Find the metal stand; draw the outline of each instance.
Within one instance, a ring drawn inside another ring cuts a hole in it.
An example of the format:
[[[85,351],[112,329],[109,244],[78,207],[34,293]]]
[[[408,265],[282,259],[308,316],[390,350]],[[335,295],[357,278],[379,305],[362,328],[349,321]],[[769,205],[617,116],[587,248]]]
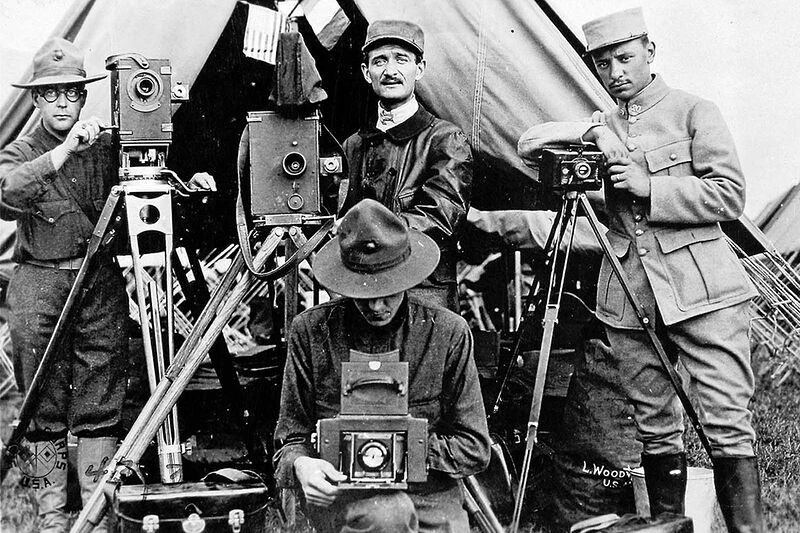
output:
[[[668,374],[669,378],[707,453],[711,457],[711,448],[696,412],[682,386],[680,377],[668,357],[656,333],[652,319],[647,316],[637,297],[631,290],[621,265],[601,227],[585,193],[581,191],[568,191],[564,193],[561,207],[548,237],[546,266],[549,276],[544,305],[543,331],[527,429],[526,446],[515,503],[510,533],[517,533],[534,449],[537,443],[537,434],[554,329],[557,321],[574,232],[569,229],[573,228],[577,219],[578,205],[582,208],[602,249],[621,285],[655,351]],[[569,230],[569,240],[560,262],[560,249],[564,238]],[[512,357],[512,363],[520,345],[519,336]],[[538,284],[534,282],[531,292],[531,297]],[[500,399],[499,394],[495,411]]]
[[[84,506],[72,528],[71,533],[89,532],[103,517],[106,507],[105,490],[112,490],[137,468],[138,461],[187,386],[209,349],[213,345],[257,278],[246,266],[243,252],[240,248],[229,268],[214,290],[207,304],[197,318],[194,326],[147,402],[114,456],[96,489]],[[267,273],[274,277],[283,275],[313,251],[327,234],[333,222],[333,217],[321,217],[328,218],[314,236],[301,244],[286,262]],[[258,248],[252,264],[260,270],[284,238],[287,227],[273,227]],[[298,229],[288,228],[290,237],[295,234],[295,243],[305,241]]]

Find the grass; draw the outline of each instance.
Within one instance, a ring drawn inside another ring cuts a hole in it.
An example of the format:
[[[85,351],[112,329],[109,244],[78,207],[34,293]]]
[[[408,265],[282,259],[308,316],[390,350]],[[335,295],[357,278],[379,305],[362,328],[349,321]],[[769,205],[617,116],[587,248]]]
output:
[[[774,533],[787,533],[800,531],[800,511],[798,507],[798,495],[800,491],[800,388],[800,374],[775,387],[768,375],[759,375],[757,391],[752,404],[757,432],[756,451],[760,461],[763,501],[767,531]],[[32,490],[21,486],[19,471],[13,468],[2,484],[0,498],[0,532],[5,533],[31,533],[37,531],[36,518],[36,506]],[[20,402],[20,395],[11,395],[0,401],[0,434],[5,440],[9,433],[8,425],[15,415]],[[694,466],[709,466],[708,460],[692,431],[688,430],[687,448],[689,452],[690,464]],[[298,526],[291,529],[280,527],[275,506],[271,506],[269,513],[273,531],[284,533],[309,531],[303,518],[299,517]],[[542,530],[534,526],[527,526],[521,530],[525,533],[538,533]],[[763,353],[757,353],[753,360],[757,369],[759,358],[768,357]]]

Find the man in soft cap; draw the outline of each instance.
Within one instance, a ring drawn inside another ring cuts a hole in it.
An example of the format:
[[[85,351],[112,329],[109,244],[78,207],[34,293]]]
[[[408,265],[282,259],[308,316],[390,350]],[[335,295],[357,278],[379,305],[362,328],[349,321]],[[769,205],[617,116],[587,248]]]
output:
[[[318,531],[362,531],[385,532],[416,531],[469,531],[469,524],[458,479],[480,472],[488,465],[490,442],[472,349],[472,337],[466,322],[457,314],[411,295],[408,290],[429,276],[439,262],[439,250],[433,240],[418,230],[407,228],[406,223],[376,201],[365,199],[354,206],[342,219],[336,239],[328,243],[317,255],[312,269],[316,278],[325,288],[344,296],[301,313],[295,319],[290,330],[279,417],[276,428],[276,481],[280,488],[299,486],[304,494],[307,512]],[[429,479],[424,483],[411,483],[408,492],[380,490],[341,491],[335,483],[346,479],[337,466],[319,459],[311,440],[318,420],[339,414],[341,362],[349,360],[351,350],[373,354],[399,350],[399,359],[409,363],[409,414],[428,420],[427,466]]]
[[[731,136],[717,107],[709,101],[669,87],[661,76],[650,72],[656,49],[649,37],[641,8],[633,8],[592,20],[583,25],[588,52],[603,84],[617,102],[616,108],[594,114],[592,122],[550,123],[534,126],[522,135],[518,147],[521,158],[534,162],[538,152],[545,144],[594,142],[607,156],[610,178],[605,184],[605,198],[610,230],[607,235],[632,287],[670,355],[680,359],[693,378],[701,421],[711,444],[716,491],[729,531],[763,531],[759,477],[753,446],[755,435],[748,406],[754,391],[754,378],[750,363],[748,301],[756,294],[742,266],[726,242],[719,223],[737,219],[744,211],[745,181]],[[604,323],[634,409],[652,515],[666,511],[683,513],[686,482],[686,457],[682,442],[683,424],[679,402],[608,261],[604,258],[598,282],[597,315]]]
[[[454,124],[434,117],[420,105],[415,96],[416,84],[425,74],[424,33],[418,25],[402,20],[377,20],[369,25],[363,51],[362,74],[378,98],[378,105],[368,124],[345,141],[344,146],[349,166],[349,185],[340,214],[344,214],[359,201],[366,198],[377,200],[397,215],[411,228],[417,229],[434,239],[441,249],[441,259],[435,271],[412,292],[457,312],[456,257],[458,236],[469,208],[472,178],[472,153],[466,137]]]
[[[62,38],[51,38],[34,56],[32,80],[13,86],[28,89],[41,118],[32,131],[6,146],[0,153],[0,217],[17,222],[17,239],[14,258],[18,265],[9,284],[8,295],[15,376],[19,389],[25,391],[32,381],[81,264],[90,237],[112,185],[116,184],[118,158],[102,122],[98,117],[79,118],[86,99],[86,85],[105,78],[106,74],[86,75],[83,53],[72,43]],[[115,454],[126,384],[128,300],[121,271],[106,257],[97,268],[97,275],[67,333],[26,436],[30,453],[20,453],[21,460],[47,450],[65,454],[67,431],[78,437],[78,473],[83,501],[92,494],[106,464]],[[54,533],[66,530],[67,472],[65,460],[55,459],[53,468],[35,487],[39,511],[39,531]],[[204,173],[193,176],[191,185],[214,189],[213,177]],[[105,519],[94,531],[106,531]],[[45,472],[26,472],[35,477]]]

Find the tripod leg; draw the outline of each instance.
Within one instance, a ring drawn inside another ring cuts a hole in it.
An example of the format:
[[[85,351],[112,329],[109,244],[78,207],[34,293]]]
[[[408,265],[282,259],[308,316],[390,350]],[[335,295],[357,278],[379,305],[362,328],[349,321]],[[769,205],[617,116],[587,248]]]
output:
[[[675,368],[669,360],[661,342],[655,333],[654,324],[645,314],[643,308],[630,287],[620,261],[614,253],[606,236],[600,229],[600,224],[586,196],[583,192],[578,198],[582,207],[587,216],[593,231],[601,246],[603,251],[620,283],[639,321],[668,376],[675,391],[692,423],[695,430],[707,454],[711,457],[711,446],[696,412],[687,394],[683,388],[680,377]]]
[[[115,186],[108,197],[88,244],[86,255],[77,274],[52,333],[47,346],[21,406],[11,434],[2,451],[2,460],[0,460],[0,480],[4,479],[18,450],[19,443],[25,434],[39,402],[42,388],[46,385],[57,349],[60,345],[64,334],[73,319],[75,311],[79,308],[86,293],[92,286],[96,272],[94,268],[95,258],[102,245],[106,245],[113,238],[114,230],[109,230],[120,200],[120,190]]]
[[[264,465],[268,459],[267,454],[252,425],[239,378],[233,363],[233,359],[223,338],[219,336],[214,342],[209,352],[209,356],[220,383],[224,396],[229,403],[231,411],[241,431],[243,441],[251,461],[259,465]],[[191,281],[182,268],[176,268],[175,273],[183,293],[186,297],[194,315],[198,316],[211,298],[197,257],[193,250],[185,249],[192,277]]]
[[[550,270],[566,228],[564,222],[566,218],[567,205],[563,202],[554,220],[544,248],[546,260],[544,269],[535,274],[529,293],[523,306],[523,317],[518,325],[514,344],[508,368],[507,368],[495,399],[492,410],[487,417],[490,418],[498,413],[503,400],[502,396],[514,367],[515,361],[520,351],[523,335],[525,331],[532,321],[529,317],[529,312],[539,292],[542,274],[546,274]]]
[[[208,304],[198,318],[196,324],[184,342],[166,373],[167,379],[162,379],[137,418],[119,448],[96,490],[86,503],[71,529],[71,533],[89,533],[105,513],[106,501],[103,489],[107,483],[119,484],[131,468],[134,468],[163,421],[167,413],[175,404],[203,360],[205,355],[244,297],[253,279],[247,270],[240,250],[229,269],[214,291]],[[282,228],[276,228],[265,241],[253,261],[259,269],[279,244],[283,234]]]
[[[564,236],[569,227],[574,227],[577,210],[577,199],[573,196],[565,197],[561,213],[567,213],[567,217],[560,219],[563,223],[558,238],[549,243],[552,247],[551,252],[549,284],[547,288],[547,301],[545,309],[543,324],[543,335],[541,343],[527,428],[526,445],[522,468],[520,472],[519,487],[515,503],[510,532],[517,533],[521,517],[522,505],[524,500],[533,452],[537,443],[537,437],[539,421],[554,330],[557,323],[563,286],[566,275],[574,230],[570,234],[570,239],[564,254],[563,263],[559,268],[558,259],[560,246]]]

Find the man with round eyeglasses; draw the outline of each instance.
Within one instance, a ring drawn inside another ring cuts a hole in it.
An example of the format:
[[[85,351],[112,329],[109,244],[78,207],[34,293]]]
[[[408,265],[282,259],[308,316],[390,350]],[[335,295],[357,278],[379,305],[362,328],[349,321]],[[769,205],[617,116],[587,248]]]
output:
[[[31,131],[0,150],[0,218],[17,222],[17,239],[13,259],[18,263],[8,287],[9,323],[12,340],[15,376],[19,390],[28,390],[82,262],[92,233],[112,186],[117,182],[118,158],[109,134],[99,117],[80,118],[86,99],[86,85],[105,78],[106,74],[86,75],[83,55],[73,43],[58,37],[48,40],[34,56],[32,80],[13,86],[30,90],[34,106],[39,110],[41,119]],[[104,467],[114,455],[121,423],[126,386],[128,340],[126,329],[128,302],[123,275],[110,257],[100,257],[93,282],[85,285],[86,295],[64,337],[26,435],[31,450],[51,445],[57,450],[66,450],[67,431],[78,437],[78,476],[84,502],[94,491]],[[54,468],[35,492],[39,515],[38,530],[51,533],[65,531],[68,524],[65,508],[67,500],[67,468]],[[189,185],[215,190],[214,178],[203,172],[193,177]],[[94,531],[107,531],[104,519]]]

